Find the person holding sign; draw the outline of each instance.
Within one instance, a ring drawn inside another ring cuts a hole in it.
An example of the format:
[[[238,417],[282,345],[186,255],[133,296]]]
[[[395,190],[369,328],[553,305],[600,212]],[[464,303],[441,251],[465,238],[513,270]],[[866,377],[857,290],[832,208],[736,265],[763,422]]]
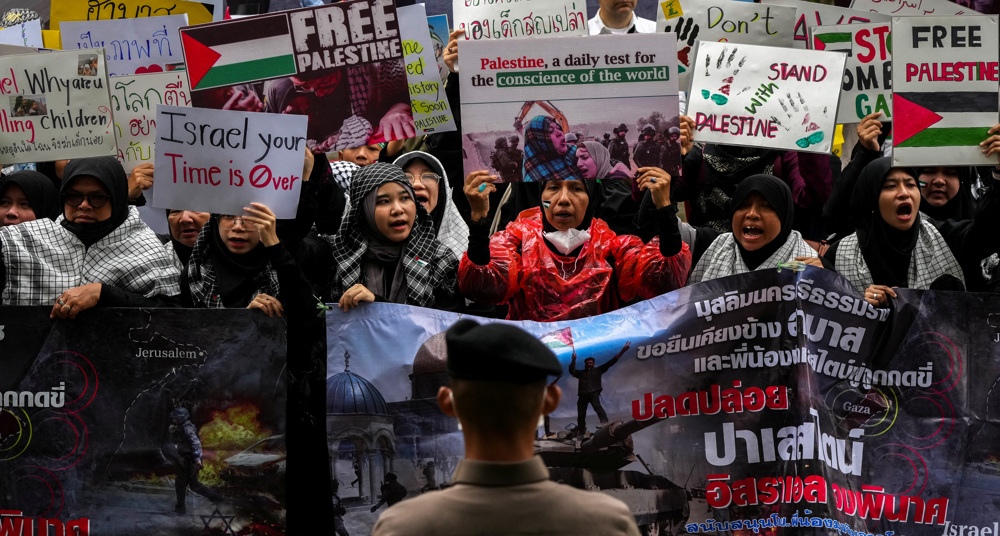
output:
[[[60,204],[59,193],[51,181],[44,175],[36,171],[24,170],[16,172],[0,181],[0,227],[31,221],[40,218],[47,218],[53,221],[60,213]]]
[[[155,307],[170,303],[179,293],[179,272],[154,233],[142,222],[136,209],[128,205],[128,182],[122,166],[113,156],[73,159],[65,167],[62,191],[63,215],[54,221],[45,218],[0,228],[0,296],[4,305],[52,305],[51,318],[75,318],[80,312],[95,307]]]

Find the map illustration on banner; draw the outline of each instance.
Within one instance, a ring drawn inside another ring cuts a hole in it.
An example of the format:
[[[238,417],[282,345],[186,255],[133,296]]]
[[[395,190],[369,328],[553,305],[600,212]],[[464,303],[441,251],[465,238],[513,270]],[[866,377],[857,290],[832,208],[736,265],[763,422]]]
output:
[[[797,11],[794,33],[794,47],[799,49],[814,48],[808,46],[809,34],[810,29],[817,26],[843,25],[848,24],[890,22],[890,16],[872,12],[856,10],[802,0],[762,0],[762,4],[795,7]]]
[[[453,0],[454,30],[465,29],[464,40],[482,40],[550,36],[585,36],[589,34],[586,0],[500,0],[496,1],[476,0]]]
[[[892,24],[893,46],[893,164],[906,166],[929,165],[993,165],[996,159],[984,155],[978,145],[989,137],[988,130],[1000,121],[997,92],[1000,81],[1000,38],[997,16],[956,16],[952,17],[894,17]]]
[[[875,112],[881,112],[880,122],[892,121],[891,101],[892,93],[891,23],[815,26],[810,29],[812,49],[847,53],[840,102],[837,114],[837,123],[858,123],[866,116]]]
[[[843,53],[790,49],[702,41],[697,51],[687,112],[696,122],[695,141],[823,153],[831,151],[842,78],[846,58]]]
[[[510,40],[502,43],[484,40],[463,43],[459,60],[461,68],[462,121],[465,173],[488,169],[502,182],[537,181],[549,178],[551,173],[587,179],[632,178],[639,167],[654,166],[676,174],[680,165],[679,127],[674,134],[669,129],[678,126],[678,88],[676,78],[675,37],[667,34],[637,34],[605,36]],[[575,147],[565,142],[564,136],[572,133],[578,138]],[[656,136],[667,138],[661,147]],[[610,140],[607,147],[598,141],[606,138]]]
[[[129,75],[168,70],[167,65],[184,63],[177,32],[179,28],[188,24],[186,14],[129,19],[122,19],[102,21],[65,21],[60,32],[63,50],[91,49],[101,47],[105,48],[109,76]],[[113,40],[106,38],[113,35]]]

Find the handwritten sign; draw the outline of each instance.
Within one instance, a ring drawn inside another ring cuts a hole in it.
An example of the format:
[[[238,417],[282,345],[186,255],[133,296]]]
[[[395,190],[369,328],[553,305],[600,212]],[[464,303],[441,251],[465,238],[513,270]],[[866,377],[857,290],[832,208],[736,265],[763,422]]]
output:
[[[115,140],[111,127],[111,117],[103,48],[86,51],[58,52],[5,56],[0,71],[0,164],[31,162],[114,154]]]
[[[596,39],[588,36],[506,41],[502,43],[483,40],[464,43],[460,54],[464,159],[466,173],[482,169],[493,169],[503,181],[542,180],[546,177],[530,170],[523,178],[519,175],[521,147],[527,159],[532,154],[538,169],[568,167],[581,178],[605,178],[611,175],[599,176],[581,154],[578,158],[566,146],[534,145],[529,138],[541,139],[530,125],[537,116],[549,117],[552,125],[565,133],[576,133],[579,141],[600,139],[623,122],[636,137],[646,124],[661,135],[678,123],[678,88],[676,78],[676,38],[661,34],[633,34]],[[620,163],[627,176],[643,163],[637,154],[632,155],[631,144],[639,139],[620,140],[626,154],[617,156],[613,150],[609,156]],[[514,152],[499,154],[500,149],[509,149],[511,136],[517,136],[519,145],[514,169],[505,169]],[[666,165],[672,167],[679,163],[679,146],[668,150]],[[658,145],[652,155],[658,168],[665,164]]]
[[[119,149],[118,158],[127,172],[139,164],[154,162],[154,150],[156,131],[156,110],[158,105],[163,104],[173,106],[190,106],[191,100],[187,85],[187,80],[182,71],[120,76],[110,81],[112,113],[116,138]]]
[[[688,103],[688,113],[696,122],[695,141],[746,146],[758,146],[819,153],[830,153],[832,145],[842,75],[846,59],[844,53],[788,49],[728,43],[702,42],[698,49]]]
[[[893,165],[980,165],[995,164],[996,158],[983,155],[978,144],[988,137],[987,131],[998,122],[998,105],[997,88],[1000,81],[1000,39],[997,16],[956,16],[950,17],[894,17],[892,24],[893,46]]]
[[[808,46],[809,34],[809,29],[818,26],[824,26],[849,24],[890,22],[889,16],[867,11],[861,11],[808,1],[798,0],[760,0],[764,4],[795,7],[797,11],[794,33],[794,47],[801,49],[812,48]]]
[[[975,11],[945,0],[854,0],[851,5],[851,9],[879,13],[891,16],[956,15],[969,14],[976,15]]]
[[[170,15],[188,14],[188,23],[194,25],[207,23],[213,21],[213,16],[202,3],[182,0],[91,0],[87,2],[79,1],[52,0],[50,11],[50,30],[59,30],[61,21],[86,21],[120,19],[132,19]]]
[[[453,13],[455,20],[455,29],[465,29],[464,40],[503,39],[545,36],[549,35],[578,36],[588,35],[586,0],[453,0]]]
[[[157,207],[227,214],[243,214],[243,208],[253,202],[265,203],[279,219],[295,218],[302,178],[307,118],[299,115],[280,115],[200,109],[161,105],[157,107],[156,151],[155,174],[157,186],[153,195],[153,205]]]
[[[398,8],[400,19],[400,35],[403,39],[403,49],[414,124],[418,135],[436,132],[452,131],[456,129],[453,116],[446,97],[443,84],[440,79],[434,55],[434,47],[426,22],[425,9],[423,3],[410,6]]]
[[[836,26],[821,26],[811,28],[813,49],[847,53],[839,106],[836,117],[838,123],[856,123],[871,113],[881,112],[883,122],[892,120],[891,105],[892,86],[891,33],[891,23],[855,24]]]
[[[183,63],[183,58],[177,32],[180,27],[187,25],[187,15],[183,14],[127,20],[83,21],[65,21],[61,27],[62,50],[82,50],[105,47],[109,76],[116,76],[166,71],[168,64]],[[115,36],[114,40],[105,40],[105,36]]]
[[[450,32],[449,33],[448,16],[445,14],[440,14],[427,17],[430,36],[433,43],[433,51],[438,68],[441,80],[446,80],[450,72],[444,61],[443,56],[444,49],[447,45]]]
[[[33,47],[43,47],[43,42],[41,24],[40,20],[37,19],[29,21],[23,22],[4,28],[0,29],[0,44]]]
[[[680,70],[680,87],[685,88],[689,85],[689,73],[694,48],[698,41],[718,41],[786,47],[792,46],[796,9],[792,8],[726,0],[696,1],[689,0],[682,2],[682,14],[668,19],[662,9],[657,14],[657,31],[676,34],[678,54],[678,66]]]

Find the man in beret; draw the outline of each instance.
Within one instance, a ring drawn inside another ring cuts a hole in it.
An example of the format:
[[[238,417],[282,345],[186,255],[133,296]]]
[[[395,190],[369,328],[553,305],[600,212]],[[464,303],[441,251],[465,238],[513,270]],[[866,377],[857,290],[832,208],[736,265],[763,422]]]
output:
[[[447,365],[450,387],[441,387],[437,398],[441,412],[459,419],[465,443],[465,458],[457,466],[451,488],[422,494],[386,510],[375,525],[372,535],[423,534],[445,535],[484,534],[616,534],[639,535],[632,513],[623,502],[601,493],[584,491],[550,481],[548,471],[540,457],[534,455],[534,440],[539,418],[555,410],[561,397],[560,387],[546,384],[547,377],[562,374],[561,364],[548,348],[532,335],[514,326],[503,324],[480,325],[471,320],[460,320],[446,332]]]

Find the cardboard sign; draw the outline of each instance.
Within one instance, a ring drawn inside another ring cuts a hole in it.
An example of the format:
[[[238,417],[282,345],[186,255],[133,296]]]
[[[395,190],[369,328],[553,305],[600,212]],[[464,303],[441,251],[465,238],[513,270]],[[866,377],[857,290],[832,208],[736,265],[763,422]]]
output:
[[[54,52],[3,57],[3,66],[0,70],[0,164],[32,162],[115,154],[115,139],[111,127],[111,118],[104,50],[99,48],[86,51]]]
[[[507,0],[493,1],[471,0],[453,0],[454,29],[465,29],[464,40],[504,39],[555,35],[570,36],[584,36],[589,34],[586,0]]]
[[[688,104],[688,115],[696,120],[695,141],[733,145],[767,147],[807,152],[826,153],[831,152],[841,79],[846,59],[844,53],[776,48],[741,44],[704,42],[699,46]]]
[[[153,195],[154,207],[238,215],[253,201],[267,205],[279,219],[295,218],[301,185],[307,118],[297,115],[280,115],[187,108],[161,105],[157,107],[156,124],[156,188]]]
[[[157,106],[161,104],[184,107],[191,104],[190,92],[187,87],[187,80],[182,71],[161,72],[118,77],[110,81],[112,110],[118,149],[118,158],[128,173],[136,166],[143,163],[154,163],[156,131],[156,120]]]
[[[959,15],[965,14],[976,15],[977,13],[973,10],[945,0],[853,0],[851,8],[855,10],[868,11],[879,13],[890,16]]]
[[[892,121],[891,104],[892,87],[891,28],[891,23],[857,24],[835,26],[821,26],[811,28],[813,49],[847,53],[840,102],[837,114],[837,123],[856,123],[871,113],[880,112],[884,115],[879,119],[884,122]]]
[[[741,43],[785,47],[791,47],[796,12],[795,8],[722,0],[702,1],[689,0],[681,2],[682,6],[670,11],[672,18],[667,18],[667,12],[661,9],[657,13],[657,32],[676,33],[680,76],[679,83],[681,88],[689,87],[689,73],[697,42],[702,41]]]
[[[30,47],[43,47],[43,42],[41,24],[40,20],[36,19],[30,21],[22,22],[12,26],[4,28],[0,28],[0,44]]]
[[[443,58],[443,52],[448,43],[450,32],[448,22],[448,16],[444,14],[428,16],[427,19],[430,36],[433,43],[433,49],[441,80],[446,80],[450,72]]]
[[[809,29],[815,26],[886,22],[890,22],[889,16],[876,13],[850,9],[808,1],[798,0],[761,0],[763,4],[787,6],[796,8],[797,12],[794,33],[794,48],[808,49]]]
[[[187,14],[189,24],[196,25],[213,21],[213,16],[202,3],[182,0],[90,0],[86,2],[71,0],[52,0],[50,12],[50,30],[59,30],[61,21],[83,21],[121,19],[131,19],[172,15]]]
[[[81,50],[105,47],[109,76],[116,76],[166,71],[168,64],[183,63],[183,58],[177,32],[180,27],[187,25],[187,15],[183,14],[127,20],[85,21],[65,21],[61,28],[62,50]],[[114,40],[105,40],[105,36],[115,36]]]
[[[998,102],[997,89],[1000,82],[1000,39],[997,16],[961,16],[957,17],[894,17],[892,22],[893,46],[893,165],[993,165],[997,158],[984,156],[978,144],[987,139],[989,129],[998,122]]]
[[[583,178],[605,178],[613,175],[597,176],[588,159],[605,160],[597,155],[576,154],[584,141],[600,140],[623,123],[631,135],[615,141],[608,149],[595,148],[603,153],[606,149],[619,166],[608,165],[631,177],[641,165],[653,165],[675,172],[679,164],[679,146],[669,143],[659,144],[654,140],[641,140],[649,145],[636,145],[642,129],[649,124],[655,136],[678,124],[678,89],[676,79],[675,37],[663,33],[608,36],[598,39],[587,37],[548,38],[541,40],[512,40],[501,44],[482,41],[463,43],[461,52],[462,114],[465,171],[492,170],[503,181],[538,181],[547,178],[542,169],[557,167]],[[530,143],[531,123],[535,117],[547,117],[563,134],[574,133],[578,139],[575,150],[560,144],[553,149],[547,142]],[[522,158],[535,172],[521,173]],[[518,146],[510,147],[512,137],[518,137]]]
[[[452,111],[448,103],[443,84],[440,79],[435,58],[436,42],[431,39],[423,4],[398,8],[400,19],[399,33],[403,39],[403,48],[414,123],[417,135],[439,132],[452,131],[456,129]]]

